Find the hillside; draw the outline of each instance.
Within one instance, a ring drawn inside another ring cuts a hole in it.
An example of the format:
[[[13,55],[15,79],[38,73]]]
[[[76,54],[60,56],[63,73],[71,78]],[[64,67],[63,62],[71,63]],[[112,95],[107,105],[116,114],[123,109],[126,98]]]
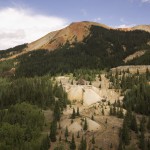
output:
[[[54,31],[49,33],[43,37],[39,39],[28,44],[25,44],[22,46],[20,45],[19,47],[17,46],[13,48],[4,51],[8,54],[6,55],[5,56],[1,50],[0,52],[0,61],[2,61],[6,59],[6,58],[9,59],[15,58],[20,55],[22,55],[29,52],[30,51],[41,49],[45,49],[51,51],[55,50],[63,46],[67,43],[69,42],[71,45],[76,42],[83,42],[84,39],[91,34],[91,27],[94,26],[101,27],[109,30],[110,29],[127,32],[128,31],[132,31],[139,30],[143,31],[150,32],[150,26],[148,25],[141,25],[130,28],[113,28],[106,25],[94,22],[82,21],[84,22],[76,22],[72,23],[68,26],[60,30]],[[19,48],[20,50],[16,52],[16,48],[18,49]],[[27,46],[23,47],[25,45]],[[13,52],[14,50],[15,52]]]
[[[73,23],[64,29],[50,33],[40,39],[29,44],[20,45],[0,52],[0,138],[0,149],[11,150],[9,149],[24,150],[56,150],[61,149],[72,150],[95,150],[133,150],[143,150],[150,149],[150,93],[150,33],[140,30],[130,28],[126,29],[114,29],[101,24],[90,22]]]
[[[114,29],[105,25],[97,23],[91,22],[76,22],[78,23],[73,23],[63,29],[56,31],[50,33],[40,39],[29,44],[20,45],[20,46],[6,50],[7,51],[0,51],[0,65],[2,69],[1,74],[6,74],[10,69],[15,68],[17,77],[24,76],[41,76],[49,73],[52,75],[61,73],[61,74],[65,73],[74,72],[79,69],[103,69],[115,67],[128,64],[129,65],[135,64],[138,65],[150,65],[149,55],[150,57],[150,44],[149,46],[150,38],[150,33],[143,31],[148,28],[141,28],[144,30],[137,30],[137,28],[126,30],[118,29]]]

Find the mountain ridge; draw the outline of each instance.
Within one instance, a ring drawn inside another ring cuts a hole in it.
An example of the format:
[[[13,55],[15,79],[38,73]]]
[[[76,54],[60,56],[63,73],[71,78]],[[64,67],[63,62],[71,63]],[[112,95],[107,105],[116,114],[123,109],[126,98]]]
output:
[[[38,39],[26,45],[28,46],[20,51],[22,52],[12,55],[11,53],[11,56],[6,59],[12,59],[29,52],[30,51],[41,49],[45,49],[51,51],[52,51],[61,47],[62,46],[64,46],[68,41],[71,45],[76,42],[81,42],[90,34],[90,30],[91,26],[95,26],[104,28],[110,30],[117,30],[126,32],[138,30],[142,30],[150,33],[150,25],[141,25],[129,28],[113,28],[101,23],[87,21],[84,21],[80,22],[74,22],[72,23],[68,26],[62,29],[55,31],[53,31]],[[5,58],[1,58],[0,61],[2,61],[6,60]]]

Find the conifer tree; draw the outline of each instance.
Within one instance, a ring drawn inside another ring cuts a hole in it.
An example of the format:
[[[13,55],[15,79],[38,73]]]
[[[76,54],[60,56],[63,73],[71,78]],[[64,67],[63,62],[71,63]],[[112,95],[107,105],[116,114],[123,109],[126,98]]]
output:
[[[92,114],[91,120],[94,120],[94,116]]]
[[[73,85],[73,79],[71,82],[71,85]]]
[[[65,133],[65,137],[67,142],[67,139],[69,135],[68,131],[68,127],[66,125]]]
[[[100,83],[99,88],[101,88],[101,84]]]
[[[121,133],[122,137],[122,141],[126,144],[124,145],[128,145],[130,142],[130,140],[129,129],[127,120],[124,119],[122,131],[122,135]]]
[[[76,115],[79,116],[80,116],[79,107],[77,107],[77,111]]]
[[[102,107],[102,115],[104,115],[104,109]]]
[[[57,126],[57,122],[55,120],[51,123],[50,132],[50,138],[52,142],[55,142],[56,140],[56,136]]]
[[[60,117],[61,113],[60,111],[59,102],[57,100],[55,105],[54,112],[54,118],[56,121],[60,121]]]
[[[140,136],[140,140],[139,147],[142,149],[140,150],[145,150],[145,139],[144,132],[142,131]]]
[[[110,105],[110,110],[109,114],[110,116],[113,115],[113,111],[111,106]]]
[[[92,85],[92,83],[90,79],[89,85]]]
[[[76,146],[74,138],[74,134],[72,134],[72,139],[70,145],[70,150],[75,150],[76,148]]]
[[[74,107],[73,110],[71,118],[74,119],[75,119],[76,115]]]
[[[92,139],[92,144],[95,144],[95,138],[93,134]]]
[[[80,143],[79,150],[86,150],[87,148],[86,138],[83,138],[83,135]]]
[[[149,80],[150,78],[150,72],[148,68],[146,70],[146,79]]]
[[[99,73],[99,81],[101,81],[101,75]]]
[[[85,132],[88,128],[87,119],[85,118],[83,130],[85,130]]]
[[[142,119],[140,122],[140,131],[143,132],[145,131],[145,122],[143,118]]]
[[[114,103],[113,108],[113,113],[112,113],[115,117],[117,113],[116,110],[116,105]]]
[[[138,131],[137,123],[135,115],[132,115],[131,122],[131,129],[137,133]]]

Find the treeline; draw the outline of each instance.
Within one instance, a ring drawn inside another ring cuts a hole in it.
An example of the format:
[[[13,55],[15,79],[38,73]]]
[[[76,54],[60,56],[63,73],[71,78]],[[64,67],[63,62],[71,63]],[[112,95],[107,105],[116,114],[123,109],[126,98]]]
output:
[[[137,69],[137,73],[131,75],[129,70],[120,72],[117,69],[115,73],[110,72],[105,76],[108,78],[109,78],[111,83],[109,88],[121,89],[122,91],[123,96],[124,94],[123,106],[125,109],[129,109],[129,108],[133,111],[140,114],[149,115],[150,113],[150,103],[149,98],[150,100],[150,95],[149,90],[150,92],[150,86],[148,83],[150,79],[150,71],[147,69],[145,74],[139,74],[139,72]]]
[[[150,130],[150,118],[146,119],[144,116],[139,119],[139,121],[140,123],[138,124],[137,118],[135,114],[131,112],[130,108],[129,108],[124,118],[122,127],[119,134],[120,139],[119,143],[118,150],[123,150],[127,149],[126,146],[130,145],[132,138],[131,134],[134,134],[131,132],[134,132],[138,140],[137,145],[141,150],[146,150],[150,149],[150,141],[148,137],[149,136],[145,136],[146,134],[144,133],[148,133]],[[137,148],[135,144],[135,147],[133,149]],[[134,138],[135,140],[135,137]]]
[[[137,68],[137,72],[135,74],[131,74],[129,69],[128,68],[125,72],[124,70],[122,71],[118,71],[117,68],[115,72],[109,71],[106,75],[106,77],[110,80],[111,84],[110,84],[109,88],[121,89],[123,92],[134,87],[134,85],[140,84],[141,83],[145,83],[149,81],[150,81],[150,72],[147,67],[146,71],[147,72],[143,74],[139,74],[139,70]]]
[[[142,83],[138,85],[133,87],[131,90],[126,93],[124,100],[124,106],[126,109],[131,108],[131,110],[137,113],[138,113],[146,115],[150,115],[150,85],[146,84],[143,83],[142,85]]]
[[[12,104],[20,103],[25,101],[30,103],[38,106],[42,108],[49,108],[54,106],[55,105],[55,101],[58,100],[59,102],[60,107],[63,109],[66,105],[68,101],[67,99],[67,95],[64,91],[61,85],[59,85],[56,83],[52,81],[50,76],[44,76],[44,77],[24,78],[13,80],[1,78],[0,80],[1,82],[0,87],[1,85],[0,96],[0,108],[6,108],[10,106]]]
[[[11,56],[20,52],[25,48],[27,48],[28,44],[24,43],[26,44],[19,45],[12,48],[11,48],[4,50],[0,50],[0,59],[3,58],[7,58],[5,57]]]
[[[146,32],[142,31],[133,31],[127,32],[116,30],[108,30],[104,28],[100,27],[92,26],[91,28],[91,32],[90,36],[85,39],[82,43],[74,43],[74,47],[70,47],[69,42],[64,46],[52,52],[45,50],[41,50],[33,51],[19,57],[18,58],[19,63],[17,69],[16,73],[16,77],[20,77],[25,76],[27,77],[40,76],[47,74],[51,74],[51,75],[68,73],[72,72],[73,73],[79,69],[99,69],[101,70],[105,68],[109,68],[124,64],[123,59],[140,49],[144,49],[148,50],[150,46],[147,45],[147,43],[150,39],[150,34]]]
[[[42,136],[41,138],[40,132],[42,131],[44,124],[44,116],[41,110],[35,106],[31,105],[27,103],[20,103],[22,104],[17,104],[12,106],[7,110],[4,109],[0,110],[0,149],[3,150],[8,150],[12,149],[19,150],[43,150],[43,144],[45,144],[45,146],[50,144],[49,140],[46,136]],[[44,150],[48,150],[48,147],[47,149]]]
[[[14,65],[15,59],[10,59],[12,60],[8,60],[0,62],[0,77],[3,72],[11,70],[13,67],[14,69]]]

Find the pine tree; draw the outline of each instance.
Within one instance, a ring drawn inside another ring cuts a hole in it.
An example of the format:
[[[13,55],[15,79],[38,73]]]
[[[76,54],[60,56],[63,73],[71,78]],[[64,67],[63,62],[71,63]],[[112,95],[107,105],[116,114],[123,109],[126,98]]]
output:
[[[139,70],[137,68],[137,73],[135,74],[139,75]]]
[[[137,133],[138,132],[138,128],[136,119],[135,115],[132,115],[131,122],[131,129]]]
[[[145,131],[145,122],[143,118],[142,119],[140,122],[140,131],[143,132]]]
[[[87,120],[86,118],[85,118],[83,130],[87,131],[86,130],[88,129]]]
[[[95,144],[95,138],[93,134],[92,139],[92,144]]]
[[[89,85],[92,85],[92,83],[90,79]]]
[[[120,107],[118,117],[121,118],[125,117],[124,116],[122,107],[121,109]]]
[[[77,114],[75,115],[80,116],[79,107],[77,107]]]
[[[74,138],[74,134],[73,133],[72,138],[70,145],[70,150],[75,150],[76,148],[76,146]]]
[[[52,142],[55,142],[56,140],[56,136],[57,126],[57,122],[55,120],[51,123],[50,132],[50,138]]]
[[[99,81],[101,81],[101,75],[99,73]]]
[[[142,149],[140,150],[145,150],[145,139],[144,132],[141,132],[140,139],[140,144],[139,142],[140,145],[138,146]]]
[[[94,120],[94,116],[92,114],[91,120]]]
[[[111,106],[110,105],[110,110],[109,114],[110,116],[113,115],[113,111]]]
[[[73,85],[73,79],[71,82],[71,85]]]
[[[101,88],[101,84],[100,83],[99,88]]]
[[[60,121],[60,117],[61,113],[60,111],[59,102],[57,100],[55,105],[54,112],[54,118],[56,121]]]
[[[75,110],[73,107],[73,112],[71,118],[74,119],[75,119],[76,115]]]
[[[102,107],[102,115],[104,115],[104,109]]]
[[[146,78],[148,81],[150,77],[150,73],[148,67],[146,70]]]
[[[86,150],[87,148],[86,137],[84,140],[83,135],[80,143],[79,150]]]
[[[116,115],[116,105],[114,103],[113,108],[113,113],[112,113],[115,117]]]
[[[67,139],[69,135],[68,131],[68,127],[66,125],[65,133],[65,137],[67,142]]]
[[[122,140],[127,146],[130,142],[130,138],[128,125],[127,121],[124,119],[122,131]]]

